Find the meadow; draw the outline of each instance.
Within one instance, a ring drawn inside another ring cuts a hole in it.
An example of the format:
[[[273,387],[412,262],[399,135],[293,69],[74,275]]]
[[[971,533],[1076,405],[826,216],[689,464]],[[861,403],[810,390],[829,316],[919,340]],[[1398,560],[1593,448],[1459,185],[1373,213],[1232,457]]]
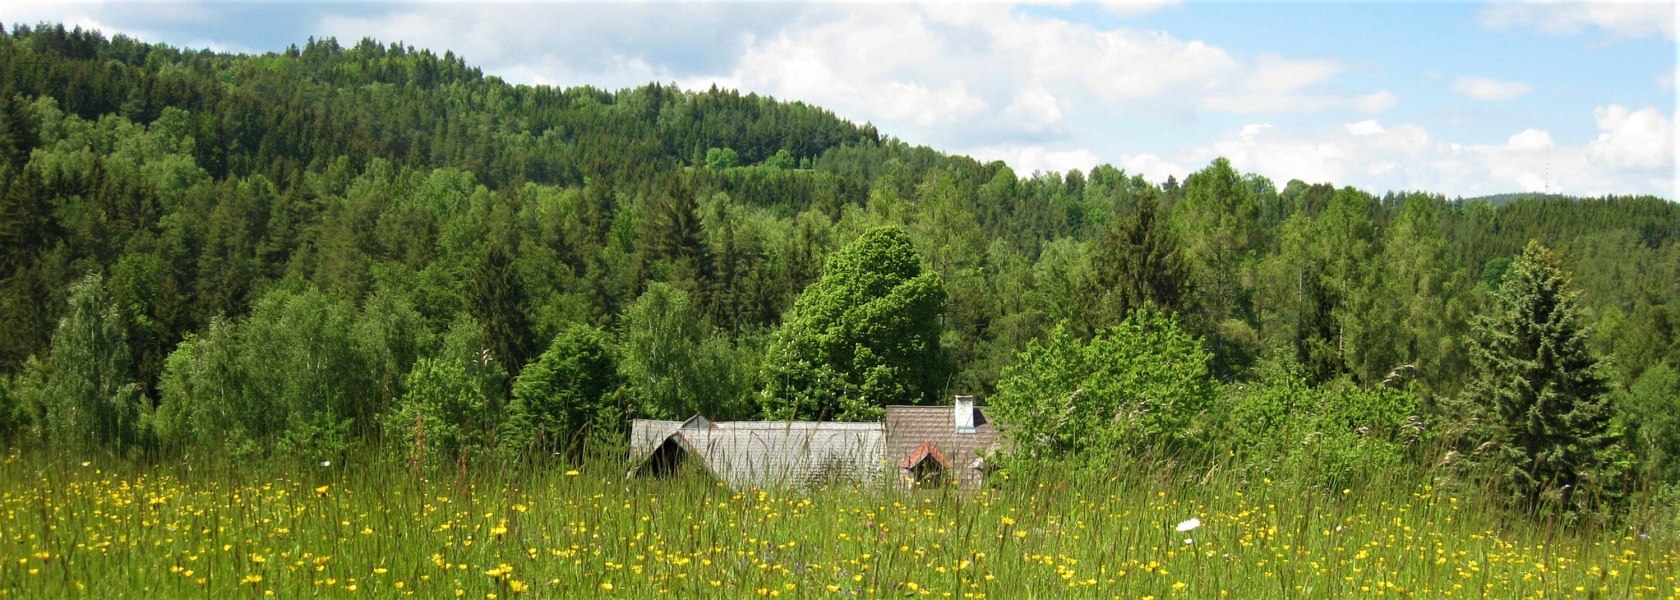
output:
[[[447,469],[417,472],[393,460],[351,465],[153,465],[12,453],[0,459],[0,598],[344,597],[423,598],[607,597],[1250,598],[1410,597],[1425,598],[1680,598],[1680,544],[1663,536],[1567,527],[1542,519],[1513,517],[1468,496],[1436,488],[1426,480],[1377,481],[1355,489],[1317,490],[1215,469],[1118,474],[1105,478],[1016,475],[984,491],[829,488],[813,491],[733,491],[695,475],[662,480],[625,480],[621,463],[603,460],[531,472]]]

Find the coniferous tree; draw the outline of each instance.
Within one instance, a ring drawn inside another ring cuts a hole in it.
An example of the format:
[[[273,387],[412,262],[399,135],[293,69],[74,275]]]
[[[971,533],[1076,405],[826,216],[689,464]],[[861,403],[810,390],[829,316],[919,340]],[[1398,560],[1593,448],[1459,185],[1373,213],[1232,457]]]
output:
[[[1465,393],[1469,410],[1488,420],[1474,438],[1491,451],[1502,482],[1515,499],[1532,507],[1537,501],[1557,502],[1570,509],[1589,508],[1615,491],[1613,455],[1615,440],[1607,386],[1588,347],[1577,292],[1572,290],[1556,254],[1532,240],[1512,265],[1487,312],[1477,318],[1470,343],[1474,375]]]
[[[1095,266],[1098,285],[1104,289],[1103,307],[1106,317],[1116,322],[1148,303],[1172,313],[1183,310],[1185,278],[1186,273],[1180,261],[1177,244],[1164,222],[1158,219],[1156,195],[1150,190],[1141,195],[1136,214],[1108,228],[1098,247],[1099,260]]]

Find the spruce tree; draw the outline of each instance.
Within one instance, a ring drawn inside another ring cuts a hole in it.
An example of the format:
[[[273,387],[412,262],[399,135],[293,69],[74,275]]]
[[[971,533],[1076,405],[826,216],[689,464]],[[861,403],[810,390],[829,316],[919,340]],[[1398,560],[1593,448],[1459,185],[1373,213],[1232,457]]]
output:
[[[1556,501],[1569,510],[1591,507],[1615,489],[1611,475],[1614,438],[1607,385],[1589,348],[1577,297],[1555,254],[1532,240],[1515,261],[1486,313],[1477,318],[1470,344],[1474,377],[1466,391],[1466,405],[1486,420],[1479,447],[1491,450],[1502,483],[1517,501],[1534,507],[1539,500]]]

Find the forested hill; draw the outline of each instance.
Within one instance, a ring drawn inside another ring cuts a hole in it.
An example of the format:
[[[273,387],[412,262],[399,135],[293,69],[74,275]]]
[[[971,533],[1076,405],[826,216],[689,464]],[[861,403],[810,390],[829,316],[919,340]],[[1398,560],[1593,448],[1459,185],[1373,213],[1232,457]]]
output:
[[[215,393],[258,447],[298,419],[320,419],[308,444],[370,436],[428,369],[469,370],[496,410],[521,396],[515,377],[531,369],[579,368],[542,362],[546,350],[597,348],[612,367],[596,391],[567,401],[625,415],[744,417],[798,407],[771,406],[799,377],[779,373],[770,349],[824,311],[818,285],[827,257],[882,225],[902,233],[921,266],[901,274],[936,286],[931,343],[913,369],[811,375],[881,403],[933,402],[954,392],[991,394],[1020,351],[1059,325],[1076,339],[1090,339],[1148,303],[1166,310],[1210,353],[1213,382],[1240,383],[1281,362],[1310,384],[1402,385],[1424,398],[1456,396],[1470,377],[1465,337],[1513,258],[1533,238],[1561,254],[1614,387],[1624,390],[1654,365],[1680,361],[1680,208],[1657,197],[1525,198],[1494,204],[1413,192],[1376,195],[1327,183],[1271,182],[1218,160],[1183,181],[1153,182],[1106,165],[1084,172],[1025,174],[897,141],[815,107],[726,90],[686,91],[659,84],[618,92],[509,85],[458,58],[365,40],[349,48],[325,39],[260,57],[184,50],[60,27],[11,25],[0,38],[0,335],[0,369],[7,377],[0,428],[54,437],[56,398],[83,394],[116,407],[110,422],[156,422],[97,436],[133,441],[186,435],[168,397],[196,406]],[[853,339],[841,352],[861,366],[885,350]]]

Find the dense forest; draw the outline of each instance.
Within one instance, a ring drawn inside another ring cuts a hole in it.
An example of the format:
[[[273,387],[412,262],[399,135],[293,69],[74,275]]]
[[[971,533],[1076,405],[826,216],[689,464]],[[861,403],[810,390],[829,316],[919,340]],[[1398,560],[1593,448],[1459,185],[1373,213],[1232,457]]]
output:
[[[1032,174],[908,144],[815,107],[729,90],[690,91],[656,84],[625,91],[513,85],[468,66],[462,58],[364,40],[348,48],[328,38],[260,57],[185,50],[60,26],[8,24],[0,38],[0,423],[0,437],[23,445],[136,454],[335,457],[357,448],[393,448],[451,459],[575,452],[586,438],[614,439],[632,417],[873,419],[885,404],[938,403],[972,393],[1019,423],[1022,455],[1110,463],[1194,451],[1242,458],[1261,471],[1305,463],[1330,486],[1397,464],[1493,469],[1517,501],[1596,509],[1638,492],[1680,497],[1680,207],[1659,197],[1453,199],[1414,190],[1377,194],[1324,182],[1273,182],[1218,160],[1180,181],[1153,182],[1115,168]]]

